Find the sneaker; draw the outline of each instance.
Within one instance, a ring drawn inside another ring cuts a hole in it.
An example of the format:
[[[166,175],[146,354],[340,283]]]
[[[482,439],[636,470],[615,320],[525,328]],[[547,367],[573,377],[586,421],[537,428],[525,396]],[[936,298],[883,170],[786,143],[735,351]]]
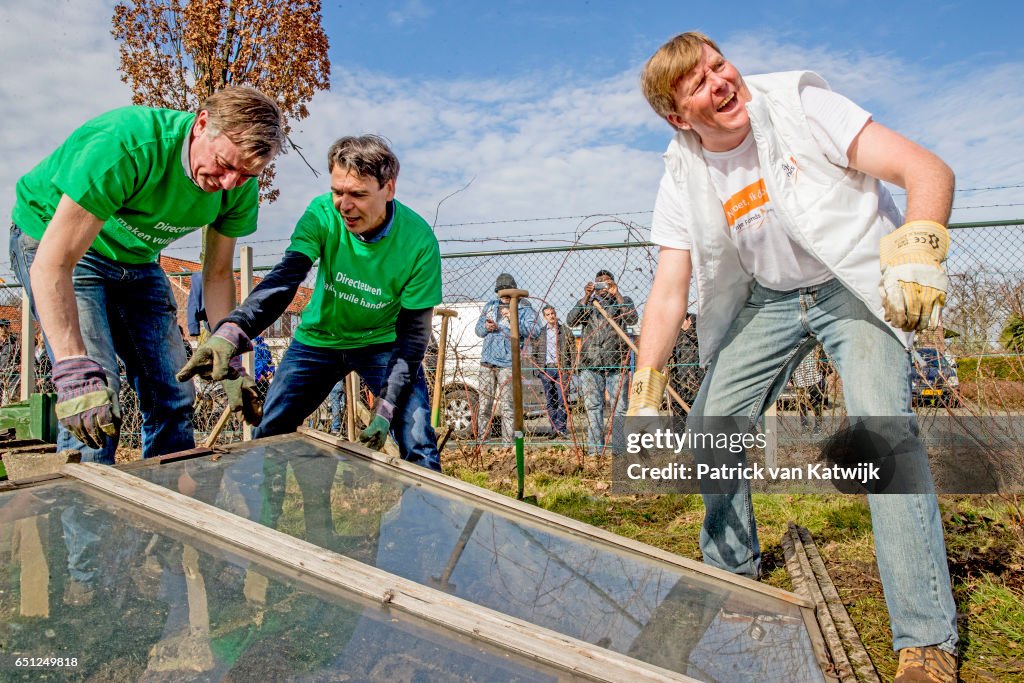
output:
[[[956,683],[959,679],[957,675],[957,663],[956,656],[942,650],[935,646],[905,648],[899,651],[899,665],[893,683]]]

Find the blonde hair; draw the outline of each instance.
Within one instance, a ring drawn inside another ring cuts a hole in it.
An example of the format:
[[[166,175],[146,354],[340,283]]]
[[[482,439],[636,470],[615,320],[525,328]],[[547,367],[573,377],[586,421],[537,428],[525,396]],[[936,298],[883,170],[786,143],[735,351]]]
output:
[[[677,35],[667,42],[647,61],[641,74],[641,87],[644,95],[650,105],[658,115],[667,120],[669,115],[676,113],[675,102],[675,88],[679,81],[699,64],[705,44],[721,54],[721,50],[713,40],[701,32],[691,31]]]
[[[223,134],[233,142],[246,160],[268,161],[285,149],[286,135],[284,122],[280,109],[275,101],[256,89],[246,86],[228,86],[214,93],[206,99],[200,109],[208,112],[208,134],[213,137]]]

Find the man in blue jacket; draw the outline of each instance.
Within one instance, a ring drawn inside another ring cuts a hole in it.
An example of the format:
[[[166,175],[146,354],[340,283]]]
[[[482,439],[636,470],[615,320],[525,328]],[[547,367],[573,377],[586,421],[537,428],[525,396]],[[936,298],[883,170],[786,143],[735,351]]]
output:
[[[486,441],[489,434],[494,402],[500,403],[500,413],[502,440],[508,442],[512,441],[514,412],[510,380],[512,359],[509,297],[495,297],[485,304],[475,328],[476,334],[483,339],[480,368],[478,380],[479,402],[477,421],[477,430],[479,441]],[[541,328],[536,325],[537,316],[528,300],[520,299],[518,303],[520,351],[528,338],[539,336]],[[494,291],[518,288],[514,276],[502,272],[496,279]]]

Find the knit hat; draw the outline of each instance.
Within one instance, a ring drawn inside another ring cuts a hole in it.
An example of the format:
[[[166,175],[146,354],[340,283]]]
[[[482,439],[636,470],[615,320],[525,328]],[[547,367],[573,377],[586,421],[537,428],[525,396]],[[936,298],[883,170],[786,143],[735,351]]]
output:
[[[517,289],[517,284],[513,276],[507,273],[502,273],[496,278],[495,287],[495,292],[505,289]]]

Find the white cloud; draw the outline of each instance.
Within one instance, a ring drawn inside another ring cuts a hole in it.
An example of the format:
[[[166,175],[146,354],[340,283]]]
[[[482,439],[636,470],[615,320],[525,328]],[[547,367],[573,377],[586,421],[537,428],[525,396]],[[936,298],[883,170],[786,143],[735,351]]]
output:
[[[5,123],[0,134],[4,162],[0,167],[0,215],[8,220],[14,201],[14,186],[20,176],[28,171],[84,121],[109,109],[130,104],[130,90],[120,82],[117,71],[118,53],[109,29],[113,4],[104,0],[80,0],[75,2],[33,3],[7,3],[0,11],[0,23],[5,31],[0,43],[0,62],[3,66],[3,77],[0,81],[0,117]],[[9,272],[4,247],[0,271]]]

